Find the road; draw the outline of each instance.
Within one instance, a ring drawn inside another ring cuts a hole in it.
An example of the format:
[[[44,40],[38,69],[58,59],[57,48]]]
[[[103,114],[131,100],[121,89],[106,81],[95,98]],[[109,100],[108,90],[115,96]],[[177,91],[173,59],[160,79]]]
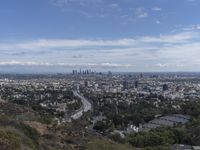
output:
[[[81,95],[76,91],[73,91],[74,96],[79,97],[80,98],[82,103],[82,107],[71,116],[71,118],[73,118],[75,120],[79,118],[83,115],[84,112],[87,112],[91,110],[92,109],[92,105],[91,104],[86,98]]]

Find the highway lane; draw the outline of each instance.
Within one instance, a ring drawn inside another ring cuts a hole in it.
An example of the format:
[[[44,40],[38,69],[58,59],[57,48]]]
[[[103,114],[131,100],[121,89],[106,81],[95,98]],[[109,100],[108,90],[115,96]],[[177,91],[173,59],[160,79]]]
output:
[[[76,91],[73,91],[74,96],[76,96],[80,98],[83,106],[76,112],[70,117],[74,119],[74,120],[78,119],[82,116],[84,112],[87,112],[91,110],[92,109],[92,105],[91,104],[86,98],[81,95]]]

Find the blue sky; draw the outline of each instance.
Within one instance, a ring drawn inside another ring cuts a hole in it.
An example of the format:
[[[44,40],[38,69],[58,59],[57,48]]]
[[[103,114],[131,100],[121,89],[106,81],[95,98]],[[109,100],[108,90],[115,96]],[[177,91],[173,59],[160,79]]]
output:
[[[105,71],[109,70],[118,71],[138,72],[161,71],[200,71],[200,0],[105,0],[7,0],[1,0],[0,5],[0,71],[13,72],[29,72],[33,71],[42,72],[63,72],[68,71],[74,68],[91,68],[96,70]]]

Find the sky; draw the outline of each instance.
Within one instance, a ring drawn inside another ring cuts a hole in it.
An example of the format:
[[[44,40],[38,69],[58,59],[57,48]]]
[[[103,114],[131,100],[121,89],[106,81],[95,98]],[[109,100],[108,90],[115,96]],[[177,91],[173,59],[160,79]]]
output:
[[[98,71],[147,72],[175,72],[179,71],[190,72],[200,72],[200,0],[0,0],[0,72],[67,72],[73,69],[92,69]]]

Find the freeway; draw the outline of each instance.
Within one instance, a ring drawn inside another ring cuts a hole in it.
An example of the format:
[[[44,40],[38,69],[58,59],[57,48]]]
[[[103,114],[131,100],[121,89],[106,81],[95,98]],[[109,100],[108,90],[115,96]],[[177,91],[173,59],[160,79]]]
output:
[[[76,91],[73,91],[74,95],[75,96],[79,97],[81,100],[83,106],[70,117],[73,118],[75,120],[81,117],[85,111],[86,112],[87,112],[91,110],[92,109],[92,105],[91,104],[86,98],[81,95]]]

